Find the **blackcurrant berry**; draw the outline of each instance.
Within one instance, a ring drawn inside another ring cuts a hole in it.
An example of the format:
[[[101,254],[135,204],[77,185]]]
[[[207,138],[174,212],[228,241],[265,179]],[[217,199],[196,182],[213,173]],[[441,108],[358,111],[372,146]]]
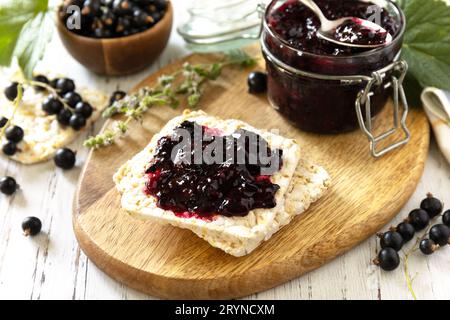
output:
[[[147,25],[153,22],[153,18],[150,16],[144,11],[140,9],[137,9],[133,11],[133,22],[134,26],[138,27],[142,27]]]
[[[409,215],[409,221],[414,227],[416,231],[419,231],[425,229],[428,225],[430,221],[430,218],[428,214],[425,210],[419,209],[414,209]]]
[[[72,112],[68,109],[64,108],[58,113],[57,118],[58,123],[64,126],[69,126],[70,124],[70,119],[72,115]]]
[[[4,93],[7,99],[11,101],[14,101],[16,98],[18,94],[18,82],[12,82],[9,86],[5,88]]]
[[[122,99],[127,95],[126,92],[118,90],[114,92],[113,93],[110,98],[109,105],[112,105],[113,103]]]
[[[5,132],[5,137],[10,141],[16,143],[20,142],[23,138],[24,136],[24,132],[22,128],[18,126],[11,126],[13,127],[8,127]]]
[[[427,198],[422,201],[420,207],[427,212],[431,219],[432,218],[433,218],[441,213],[443,209],[443,205],[441,201],[438,199],[433,197],[431,193],[427,194]]]
[[[79,114],[73,114],[70,119],[70,125],[73,129],[77,131],[83,128],[86,124],[86,118],[83,116]]]
[[[1,117],[0,120],[0,128],[2,128],[8,123],[8,119],[5,117]]]
[[[116,23],[117,18],[115,14],[110,10],[106,10],[103,14],[101,19],[104,25],[108,27],[111,27],[115,25]]]
[[[97,38],[105,38],[106,36],[105,37],[105,32],[103,31],[106,31],[102,28],[95,28],[93,34],[94,37]]]
[[[131,19],[127,17],[119,17],[117,21],[116,29],[114,30],[118,33],[121,33],[125,31],[130,29],[132,22],[131,24]]]
[[[71,1],[79,3],[82,11],[73,13],[81,17],[81,30],[73,30],[71,31],[84,36],[98,38],[106,38],[119,37],[131,35],[145,31],[162,18],[162,16],[167,8],[168,2],[164,0],[70,0],[66,0],[59,14],[61,19],[66,22],[70,16],[64,12]],[[52,86],[57,87],[57,80],[50,82]],[[75,89],[67,91],[63,91],[58,94],[62,95]]]
[[[66,93],[71,92],[75,90],[75,84],[73,80],[68,78],[61,78],[57,80],[56,85],[56,89],[57,89],[60,96],[64,96]]]
[[[447,226],[443,224],[437,224],[432,227],[429,232],[429,236],[431,240],[432,240],[437,244],[442,247],[448,244],[449,244],[450,238],[450,228]]]
[[[104,0],[103,2],[106,7],[110,9],[112,8],[114,0]]]
[[[104,28],[104,24],[102,20],[101,19],[96,17],[97,18],[94,18],[92,23],[91,25],[91,29],[93,29],[97,28],[102,29]]]
[[[17,147],[16,143],[9,141],[3,145],[2,150],[5,155],[10,156],[14,155],[17,151]]]
[[[51,115],[58,114],[63,108],[64,107],[62,102],[57,98],[53,96],[49,96],[43,101],[42,106],[42,110],[48,114],[49,115]]]
[[[137,27],[138,32],[143,32],[147,30],[147,28],[148,30],[150,26],[148,25],[149,26],[145,26],[138,28]]]
[[[130,13],[132,8],[132,6],[128,0],[115,0],[112,7],[115,14],[122,15],[122,16]]]
[[[433,240],[428,239],[424,239],[420,242],[419,247],[420,251],[424,254],[426,255],[430,255],[435,252],[438,248],[438,247]]]
[[[63,4],[71,5],[75,5],[79,7],[82,7],[85,1],[86,0],[67,0],[63,2],[65,3]]]
[[[67,148],[58,149],[55,155],[54,160],[56,166],[65,170],[67,170],[73,168],[75,164],[76,160],[76,153],[71,150]]]
[[[69,92],[64,95],[64,99],[67,104],[72,108],[75,108],[78,103],[82,101],[82,98],[78,93],[74,92]]]
[[[161,20],[162,16],[161,13],[157,12],[153,12],[152,14],[151,12],[151,17],[153,18],[154,22],[155,23]]]
[[[386,271],[390,271],[394,270],[399,266],[400,262],[400,258],[398,254],[394,249],[390,248],[384,248],[379,252],[378,257],[375,261],[375,264],[379,265],[382,269]]]
[[[23,231],[25,236],[34,236],[41,232],[42,227],[42,223],[39,218],[33,217],[28,217],[23,220],[22,225],[22,229]]]
[[[450,227],[450,210],[446,211],[443,215],[442,220],[445,225],[449,227]]]
[[[128,33],[124,32],[124,34],[128,35],[132,35],[140,32],[140,29],[136,28],[132,28],[128,30]]]
[[[80,102],[76,105],[75,109],[75,113],[79,114],[86,118],[86,119],[90,117],[91,116],[93,112],[93,108],[92,107],[89,103],[85,102]]]
[[[267,88],[267,74],[262,72],[251,72],[248,77],[248,84],[249,92],[252,93],[261,93],[266,92]]]
[[[152,4],[154,0],[139,0],[137,1],[139,6],[143,7],[148,6]]]
[[[405,243],[409,241],[414,237],[415,233],[415,229],[412,224],[406,222],[402,222],[396,227],[396,231],[401,235]]]
[[[104,29],[103,32],[103,38],[111,38],[113,35],[112,31],[108,29]]]
[[[101,14],[101,4],[100,0],[86,0],[84,3],[83,7],[81,12],[83,16],[93,17],[97,16]]]
[[[57,89],[57,84],[60,79],[61,78],[54,78],[56,79],[52,79],[49,83],[49,84],[52,88]]]
[[[49,84],[49,81],[47,77],[43,75],[38,75],[34,77],[33,76],[33,81],[42,83],[47,84]],[[39,92],[44,91],[47,89],[43,86],[36,85],[35,84],[34,89]]]
[[[382,248],[392,248],[397,251],[401,250],[402,247],[404,243],[402,236],[398,232],[392,231],[388,231],[381,235],[380,236],[380,244]]]
[[[149,12],[151,14],[157,12],[158,9],[157,8],[154,4],[149,4],[147,7],[147,12]]]
[[[155,0],[154,3],[154,4],[158,10],[162,11],[166,10],[167,6],[167,1],[165,0]]]
[[[18,186],[14,178],[7,176],[5,177],[3,177],[0,181],[0,192],[6,195],[11,195],[15,193],[18,188]]]

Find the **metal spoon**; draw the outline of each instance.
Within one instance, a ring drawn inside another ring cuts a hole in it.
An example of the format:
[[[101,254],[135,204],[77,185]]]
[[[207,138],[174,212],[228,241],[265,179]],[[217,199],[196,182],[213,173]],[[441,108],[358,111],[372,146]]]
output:
[[[330,20],[326,18],[322,11],[313,0],[298,0],[313,11],[319,19],[321,23],[321,26],[317,33],[317,36],[323,39],[336,44],[343,46],[362,48],[375,48],[389,44],[392,40],[392,36],[383,28],[377,24],[370,21],[355,17],[345,17],[335,20]],[[386,38],[384,43],[378,44],[360,44],[341,41],[333,37],[337,27],[349,22],[352,22],[360,25],[364,27],[372,30],[376,32],[386,33]]]

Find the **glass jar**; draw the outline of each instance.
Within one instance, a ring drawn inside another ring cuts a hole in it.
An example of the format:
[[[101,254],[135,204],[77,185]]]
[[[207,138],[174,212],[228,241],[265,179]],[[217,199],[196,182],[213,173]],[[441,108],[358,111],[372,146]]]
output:
[[[184,22],[177,27],[177,31],[186,42],[189,49],[198,52],[219,52],[239,48],[250,44],[256,41],[260,38],[261,30],[261,18],[260,14],[265,6],[265,1],[268,5],[269,0],[259,0],[262,2],[256,5],[255,0],[228,0],[224,2],[205,0],[196,0],[186,4],[185,17]]]
[[[271,105],[299,128],[311,132],[333,134],[354,130],[359,126],[369,140],[371,153],[375,157],[379,157],[407,143],[410,139],[410,134],[406,126],[408,107],[402,84],[407,68],[407,63],[399,58],[405,29],[405,18],[399,7],[389,0],[355,0],[355,4],[375,4],[379,7],[384,7],[400,26],[393,40],[389,45],[369,51],[347,55],[323,55],[300,50],[293,47],[270,29],[268,22],[271,13],[289,0],[239,0],[235,0],[224,3],[214,3],[206,0],[189,12],[190,19],[177,29],[180,34],[192,48],[198,51],[221,51],[242,46],[250,41],[260,39],[268,73],[268,96]],[[376,136],[371,121],[384,107],[391,94],[393,99],[393,127],[388,131]],[[379,147],[383,140],[400,130],[403,132],[403,137],[381,149]],[[342,1],[329,0],[329,7]],[[219,12],[225,19],[215,19]]]
[[[354,130],[362,123],[371,134],[371,125],[368,121],[382,110],[393,90],[392,77],[403,80],[406,64],[399,60],[405,26],[405,18],[402,12],[394,3],[387,1],[387,9],[390,14],[400,25],[400,29],[391,43],[386,46],[368,51],[347,55],[323,55],[302,51],[293,47],[272,30],[268,22],[271,14],[287,1],[285,0],[274,0],[267,6],[264,17],[261,43],[264,57],[266,61],[268,76],[268,97],[271,104],[276,109],[285,117],[299,128],[306,131],[324,134],[334,134]],[[366,104],[369,99],[369,111],[359,113],[356,107]],[[403,74],[397,75],[398,71]]]

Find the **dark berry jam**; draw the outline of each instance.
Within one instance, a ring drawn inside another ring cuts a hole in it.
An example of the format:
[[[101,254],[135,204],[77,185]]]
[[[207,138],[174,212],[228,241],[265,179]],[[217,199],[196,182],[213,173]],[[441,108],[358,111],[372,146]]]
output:
[[[317,5],[321,8],[328,19],[335,19],[350,16],[366,19],[375,11],[380,11],[381,26],[388,31],[393,38],[389,44],[372,50],[339,46],[317,37],[317,31],[320,27],[320,22],[311,10],[296,0],[273,0],[266,10],[265,23],[263,34],[263,54],[266,60],[268,76],[268,97],[272,105],[289,121],[302,130],[318,133],[333,134],[351,131],[358,127],[355,103],[358,93],[365,88],[367,81],[354,82],[342,81],[343,77],[356,75],[371,76],[373,72],[386,67],[397,59],[402,45],[404,29],[404,15],[394,3],[387,1],[387,10],[373,7],[372,11],[367,9],[374,4],[355,0],[316,0]],[[387,74],[382,85],[373,87],[371,97],[371,117],[376,116],[383,108],[393,90],[384,87],[390,79],[390,74]],[[342,36],[348,26],[341,26],[338,31]],[[381,41],[382,34],[374,36],[373,41]],[[338,79],[331,79],[334,75]]]
[[[155,155],[146,171],[148,177],[145,190],[146,194],[156,197],[158,207],[173,211],[178,217],[209,219],[217,214],[227,216],[245,216],[252,210],[258,208],[275,208],[275,193],[279,190],[279,186],[271,182],[270,176],[282,167],[282,150],[271,150],[265,140],[259,135],[242,129],[229,136],[223,135],[220,130],[199,125],[195,122],[185,121],[176,128],[172,135],[164,137],[159,140]],[[221,150],[223,157],[220,161],[214,162],[201,157],[198,163],[198,156],[204,156],[208,150],[212,150],[211,146],[222,146],[209,154],[216,157]],[[265,153],[269,161],[262,161],[253,157],[253,150]],[[273,167],[271,174],[266,174]],[[239,154],[244,156],[239,159]]]
[[[385,31],[375,30],[371,28],[366,27],[358,21],[360,20],[356,18],[355,20],[350,20],[337,27],[334,33],[334,38],[339,41],[347,43],[363,45],[380,45],[386,43],[388,33]]]
[[[367,50],[368,49],[353,48],[340,46],[317,37],[317,32],[320,28],[320,21],[312,11],[297,0],[289,0],[269,15],[268,19],[269,27],[282,39],[295,48],[303,51],[321,55],[349,55]],[[386,30],[394,37],[400,29],[400,24],[385,9],[375,6],[371,3],[361,2],[354,0],[315,0],[315,2],[321,9],[326,17],[331,20],[334,20],[345,17],[355,17],[365,19],[369,19],[376,11],[380,12],[380,16],[381,26]],[[347,37],[354,33],[356,34],[359,42],[370,41],[369,36],[375,37],[376,33],[368,35],[368,30],[355,23],[351,23],[344,26],[338,27],[337,36]],[[366,30],[360,34],[361,29]]]

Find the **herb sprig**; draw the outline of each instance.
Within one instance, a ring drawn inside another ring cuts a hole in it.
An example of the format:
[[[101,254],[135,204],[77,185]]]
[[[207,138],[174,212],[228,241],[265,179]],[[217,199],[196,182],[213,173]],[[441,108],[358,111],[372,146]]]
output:
[[[132,121],[141,121],[144,114],[150,107],[166,105],[176,109],[181,104],[180,97],[186,97],[188,106],[193,108],[197,106],[202,96],[202,85],[209,80],[216,80],[222,73],[223,68],[232,65],[244,67],[250,67],[256,64],[256,59],[248,55],[245,51],[239,50],[235,50],[227,53],[222,61],[204,64],[192,64],[187,62],[183,65],[182,69],[168,75],[164,75],[159,78],[156,86],[152,88],[146,87],[131,95],[127,96],[121,100],[115,102],[103,112],[103,117],[108,118],[120,114],[124,115],[126,119],[115,121],[108,130],[107,128],[103,133],[90,137],[84,142],[84,146],[94,149],[110,145],[118,139],[126,134]]]

